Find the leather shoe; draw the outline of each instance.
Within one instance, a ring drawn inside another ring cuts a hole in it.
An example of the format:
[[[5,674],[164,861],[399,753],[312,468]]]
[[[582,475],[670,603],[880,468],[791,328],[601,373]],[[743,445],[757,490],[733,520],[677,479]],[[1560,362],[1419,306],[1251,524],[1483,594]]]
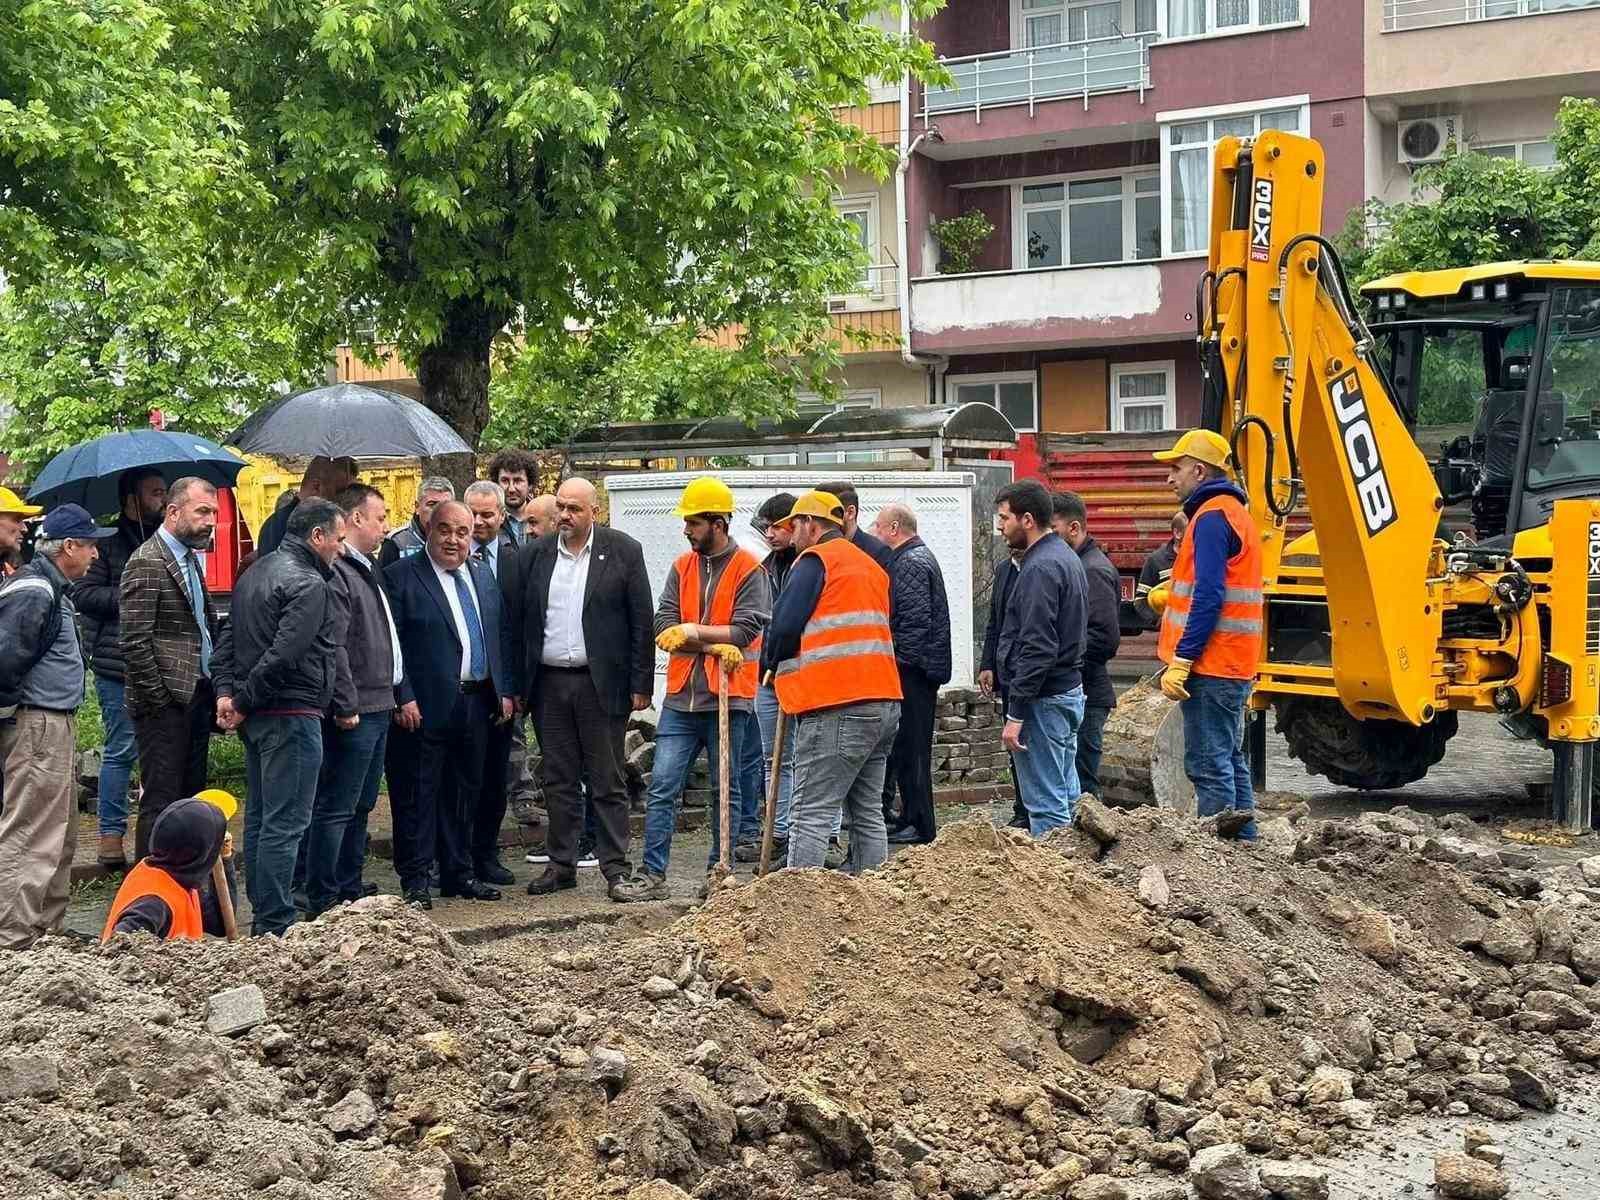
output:
[[[427,911],[431,911],[433,907],[431,896],[427,889],[419,889],[406,891],[403,898],[406,903]]]
[[[361,893],[361,897],[367,897],[379,894],[379,885],[375,882],[368,881],[362,884]]]
[[[922,840],[916,828],[912,826],[906,826],[889,833],[886,840],[889,844],[898,845],[921,844]]]
[[[450,898],[456,897],[482,901],[496,901],[502,899],[502,891],[474,879],[469,878],[449,887],[441,886],[440,893],[441,897]]]
[[[516,881],[514,875],[499,860],[492,860],[478,865],[477,878],[486,883],[503,887],[513,885]]]
[[[527,885],[527,894],[532,895],[549,895],[561,890],[576,889],[577,883],[575,876],[567,875],[552,869],[548,869]]]

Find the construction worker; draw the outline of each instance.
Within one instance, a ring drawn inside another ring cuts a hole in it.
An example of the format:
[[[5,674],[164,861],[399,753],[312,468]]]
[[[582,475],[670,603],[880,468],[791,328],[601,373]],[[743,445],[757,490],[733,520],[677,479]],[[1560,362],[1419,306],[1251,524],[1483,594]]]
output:
[[[787,865],[792,868],[822,867],[837,820],[848,807],[851,835],[846,870],[853,874],[879,865],[888,857],[882,793],[888,758],[897,733],[902,695],[890,627],[889,578],[882,568],[844,535],[845,509],[836,495],[812,490],[801,496],[780,523],[793,528],[792,545],[799,551],[767,631],[762,653],[762,677],[772,671],[780,705],[795,721],[795,775]]]
[[[152,828],[149,854],[128,872],[111,905],[102,934],[102,943],[118,933],[150,932],[166,940],[199,940],[208,932],[220,935],[223,931],[218,905],[222,899],[207,887],[215,866],[229,845],[227,822],[237,802],[230,794],[214,788],[191,798],[178,800],[164,809]]]
[[[726,693],[729,711],[730,806],[733,814],[730,836],[737,843],[743,806],[739,771],[747,738],[761,738],[754,710],[758,682],[757,663],[761,633],[771,614],[770,588],[760,561],[731,538],[729,530],[735,503],[731,488],[713,476],[693,479],[685,488],[673,513],[682,519],[690,548],[678,557],[663,587],[654,620],[657,647],[668,653],[667,690],[658,722],[651,782],[647,798],[642,872],[611,889],[612,898],[622,902],[665,899],[671,896],[666,877],[677,811],[692,765],[704,748],[710,761],[713,791],[720,787],[718,697]],[[708,870],[721,857],[720,814],[713,814]]]
[[[1186,432],[1171,450],[1155,453],[1155,459],[1169,464],[1168,481],[1190,519],[1174,561],[1160,628],[1158,655],[1167,665],[1159,682],[1164,695],[1181,702],[1185,739],[1185,770],[1195,787],[1200,817],[1219,816],[1218,831],[1252,841],[1256,835],[1249,764],[1243,746],[1244,710],[1260,657],[1263,622],[1263,578],[1259,531],[1246,509],[1247,497],[1228,477],[1229,443],[1217,433],[1202,429]]]

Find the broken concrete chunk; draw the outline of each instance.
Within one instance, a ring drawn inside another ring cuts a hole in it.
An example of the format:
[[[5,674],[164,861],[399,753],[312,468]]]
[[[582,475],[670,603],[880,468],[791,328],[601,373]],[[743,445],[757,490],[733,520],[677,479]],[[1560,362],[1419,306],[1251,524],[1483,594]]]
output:
[[[1463,1154],[1449,1153],[1435,1156],[1435,1186],[1440,1195],[1455,1200],[1501,1200],[1509,1193],[1509,1185],[1503,1173],[1496,1167]]]
[[[1115,1125],[1127,1127],[1141,1127],[1146,1124],[1152,1100],[1149,1093],[1138,1089],[1120,1088],[1113,1091],[1102,1107],[1102,1114],[1107,1121]]]
[[[678,994],[679,988],[673,981],[663,976],[656,975],[649,978],[641,985],[641,993],[648,999],[655,1001],[662,1001]]]
[[[353,1089],[323,1115],[322,1124],[336,1136],[358,1136],[372,1127],[378,1121],[378,1113],[372,1098],[364,1091]]]
[[[1321,1066],[1316,1069],[1306,1087],[1306,1101],[1310,1104],[1325,1104],[1338,1103],[1353,1098],[1354,1074],[1350,1070],[1328,1066]]]
[[[1233,1142],[1203,1149],[1192,1157],[1189,1167],[1189,1177],[1198,1194],[1208,1200],[1262,1200],[1265,1194],[1254,1166],[1242,1145]]]
[[[1153,909],[1164,909],[1170,901],[1170,887],[1161,866],[1150,864],[1141,870],[1138,882],[1138,894],[1142,903]]]
[[[1537,943],[1532,930],[1512,919],[1502,919],[1490,923],[1482,938],[1481,944],[1483,951],[1491,957],[1509,965],[1533,962],[1537,955]]]
[[[1119,817],[1094,797],[1090,795],[1082,795],[1077,799],[1075,811],[1075,824],[1102,845],[1110,845],[1121,838],[1121,822]]]
[[[266,1021],[267,1017],[265,997],[258,985],[248,984],[210,995],[207,1004],[207,1027],[214,1035],[229,1036],[244,1032]]]
[[[0,1100],[11,1100],[23,1098],[55,1099],[60,1093],[59,1071],[56,1061],[41,1055],[15,1055],[0,1057]]]
[[[1268,1161],[1261,1166],[1259,1175],[1261,1184],[1276,1200],[1327,1200],[1330,1194],[1329,1173],[1327,1169],[1307,1163]]]

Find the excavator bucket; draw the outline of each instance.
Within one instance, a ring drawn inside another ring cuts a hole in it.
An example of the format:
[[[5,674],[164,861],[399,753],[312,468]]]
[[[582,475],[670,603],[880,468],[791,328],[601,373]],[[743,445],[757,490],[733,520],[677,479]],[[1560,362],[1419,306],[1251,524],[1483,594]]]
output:
[[[1104,729],[1100,774],[1102,802],[1117,808],[1157,805],[1193,815],[1196,809],[1194,788],[1183,770],[1184,747],[1183,722],[1177,703],[1163,695],[1154,677],[1142,681],[1120,695]]]

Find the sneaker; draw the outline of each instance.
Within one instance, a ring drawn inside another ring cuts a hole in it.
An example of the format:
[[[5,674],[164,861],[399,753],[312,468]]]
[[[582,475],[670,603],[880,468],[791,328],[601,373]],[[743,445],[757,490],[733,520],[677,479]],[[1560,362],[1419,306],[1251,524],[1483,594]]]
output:
[[[593,845],[582,843],[580,847],[576,867],[581,868],[596,868],[600,865]]]
[[[646,871],[642,871],[627,880],[617,883],[608,890],[612,900],[622,903],[639,902],[671,899],[671,892],[666,877]]]
[[[848,860],[849,856],[849,850],[840,839],[835,838],[831,840],[825,856],[824,866],[829,870],[841,868]]]
[[[760,842],[748,841],[736,844],[734,855],[735,861],[742,863],[756,863],[760,862],[761,848]]]
[[[547,864],[551,861],[548,853],[543,850],[536,850],[525,855],[525,861],[530,864],[540,865]]]

